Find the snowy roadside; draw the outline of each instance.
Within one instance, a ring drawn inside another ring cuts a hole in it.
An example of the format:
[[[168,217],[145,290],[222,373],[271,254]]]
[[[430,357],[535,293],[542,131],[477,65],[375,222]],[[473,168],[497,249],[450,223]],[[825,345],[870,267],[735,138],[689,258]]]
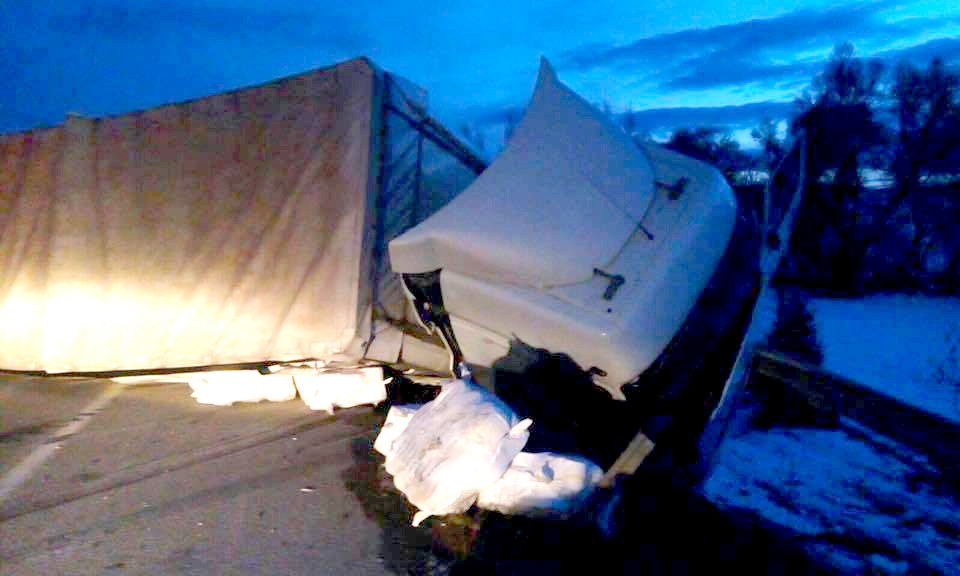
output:
[[[873,296],[859,300],[814,299],[810,304],[817,328],[818,339],[824,354],[824,368],[848,377],[889,395],[938,415],[960,421],[960,299],[915,297],[903,295]]]
[[[912,573],[924,566],[949,574],[960,568],[960,520],[956,513],[958,501],[942,486],[937,471],[920,456],[885,439],[835,430],[777,428],[766,431],[752,431],[722,443],[715,468],[702,487],[707,497],[724,508],[751,510],[809,539],[805,546],[810,553],[845,572],[882,571],[892,573]]]
[[[944,480],[938,469],[923,456],[890,439],[845,420],[843,429],[747,427],[725,439],[718,449],[714,467],[701,488],[706,496],[721,507],[757,513],[795,533],[809,553],[842,572],[912,573],[929,570],[956,574],[960,567],[960,502],[955,487]],[[810,303],[824,360],[823,367],[934,413],[960,420],[960,300],[884,296],[853,301],[817,300]],[[739,408],[750,411],[749,403]]]

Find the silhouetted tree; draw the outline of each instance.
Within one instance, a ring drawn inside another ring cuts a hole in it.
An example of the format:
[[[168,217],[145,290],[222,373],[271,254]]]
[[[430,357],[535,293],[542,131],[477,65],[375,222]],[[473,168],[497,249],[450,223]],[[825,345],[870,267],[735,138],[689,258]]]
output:
[[[621,123],[624,130],[628,135],[633,136],[637,131],[637,121],[636,114],[630,106],[621,116]]]
[[[813,283],[843,292],[855,290],[857,270],[865,249],[856,232],[857,197],[861,188],[860,169],[862,159],[881,154],[888,140],[886,130],[875,118],[874,106],[879,100],[883,67],[878,61],[866,62],[853,56],[853,46],[847,42],[837,46],[822,73],[813,80],[811,92],[807,90],[799,101],[799,113],[792,123],[792,130],[802,130],[806,135],[806,177],[807,189],[791,247],[801,276]],[[833,177],[824,183],[825,176],[831,173]]]
[[[770,118],[764,118],[760,125],[754,128],[751,132],[751,137],[761,146],[763,164],[771,171],[780,163],[786,152],[784,139],[779,136],[778,123]]]
[[[905,196],[915,190],[923,170],[956,172],[960,169],[956,164],[960,159],[960,79],[958,75],[946,69],[941,59],[934,59],[926,70],[920,70],[907,63],[903,63],[898,67],[892,93],[898,124],[897,144],[893,166],[899,193]]]
[[[604,99],[601,104],[601,109],[602,113],[610,119],[614,121],[614,115],[611,104],[608,99]]]
[[[720,170],[730,182],[735,183],[739,172],[753,168],[752,158],[742,151],[738,142],[728,134],[716,128],[708,127],[702,127],[693,129],[683,128],[674,131],[669,140],[664,146],[682,154],[708,162]]]
[[[866,62],[853,56],[853,45],[847,42],[837,45],[823,72],[813,79],[813,92],[806,91],[798,101],[800,111],[792,124],[793,130],[802,129],[806,132],[808,148],[807,162],[808,182],[819,182],[828,170],[834,171],[833,183],[848,194],[856,194],[860,186],[859,174],[860,160],[863,155],[877,151],[886,141],[886,132],[882,125],[876,121],[873,106],[879,98],[883,69],[882,64],[877,60]]]

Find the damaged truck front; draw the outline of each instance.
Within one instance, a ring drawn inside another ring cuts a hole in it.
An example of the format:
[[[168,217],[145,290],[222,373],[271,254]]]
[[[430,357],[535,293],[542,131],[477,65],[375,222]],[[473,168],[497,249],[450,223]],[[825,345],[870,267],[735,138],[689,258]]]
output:
[[[754,224],[721,174],[714,168],[650,142],[637,142],[562,83],[544,60],[532,100],[506,148],[468,188],[429,218],[389,243],[391,266],[399,274],[420,321],[444,340],[453,368],[461,363],[492,367],[518,344],[568,356],[615,400],[635,400],[653,435],[669,427],[664,420],[693,416],[692,429],[700,429],[717,397],[741,338],[756,287],[759,238]],[[702,378],[708,369],[716,369],[716,377]]]

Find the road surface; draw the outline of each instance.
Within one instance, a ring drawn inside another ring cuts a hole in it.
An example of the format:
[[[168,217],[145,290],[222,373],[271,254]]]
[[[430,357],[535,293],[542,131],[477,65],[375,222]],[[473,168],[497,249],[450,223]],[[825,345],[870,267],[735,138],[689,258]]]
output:
[[[186,384],[122,387],[105,381],[0,377],[0,484],[8,489],[0,504],[0,574],[218,573],[273,574],[384,574],[382,529],[368,516],[347,484],[359,450],[365,446],[377,417],[371,409],[353,409],[332,418],[309,410],[301,401],[215,407],[196,404]]]

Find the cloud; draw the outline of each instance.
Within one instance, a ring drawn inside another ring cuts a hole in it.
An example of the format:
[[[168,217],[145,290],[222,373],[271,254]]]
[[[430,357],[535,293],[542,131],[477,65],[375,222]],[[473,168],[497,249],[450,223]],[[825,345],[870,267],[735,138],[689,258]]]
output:
[[[795,112],[795,103],[789,102],[764,101],[739,105],[712,107],[679,107],[646,109],[633,112],[636,129],[642,132],[658,133],[684,127],[695,127],[708,126],[728,130],[739,128],[752,128],[766,118],[777,120],[788,118]],[[501,126],[511,119],[515,121],[522,117],[523,108],[514,106],[482,107],[473,108],[466,122],[482,130]],[[623,114],[619,114],[616,121],[622,121]]]
[[[796,111],[796,104],[790,101],[764,101],[738,105],[703,107],[660,107],[633,111],[636,130],[656,134],[664,134],[683,127],[714,127],[731,132],[753,128],[765,119],[781,120],[790,118]],[[734,84],[762,83],[768,85],[797,78],[806,83],[823,68],[824,58],[812,59],[789,64],[747,64],[724,53],[718,53],[710,59],[704,58],[698,61],[699,72],[675,76],[660,83],[661,88],[678,89],[693,89],[712,86],[719,82]],[[903,60],[918,66],[925,66],[935,57],[939,57],[949,64],[960,64],[960,38],[938,38],[913,46],[870,54],[868,58],[876,58],[890,67]],[[523,115],[523,106],[491,105],[473,107],[463,111],[463,121],[481,129],[501,127],[511,118],[514,122]],[[617,120],[622,121],[623,114],[618,114]]]
[[[707,126],[725,129],[756,126],[765,118],[777,120],[788,117],[795,112],[795,105],[791,102],[759,102],[740,105],[713,107],[685,107],[650,109],[633,112],[638,131],[656,132],[684,127],[694,127]]]
[[[903,49],[885,51],[874,54],[873,57],[877,58],[889,63],[902,61],[918,66],[926,66],[933,58],[938,57],[948,64],[960,63],[960,39],[954,38],[940,38]]]
[[[564,68],[587,69],[598,67],[620,67],[654,62],[686,60],[696,56],[716,52],[731,54],[738,49],[752,54],[759,50],[781,49],[792,50],[834,38],[862,38],[888,34],[892,28],[899,29],[902,25],[881,23],[873,17],[891,3],[883,1],[850,5],[819,10],[803,9],[772,18],[748,20],[732,24],[706,28],[690,29],[643,38],[625,45],[607,46],[595,44],[574,50],[564,55],[561,64]],[[918,29],[923,24],[917,20],[913,25]]]
[[[662,90],[703,90],[757,84],[768,86],[772,83],[783,82],[792,85],[815,74],[822,66],[826,52],[836,43],[847,40],[866,46],[893,38],[908,38],[948,24],[941,19],[916,18],[894,21],[885,20],[880,14],[892,6],[892,2],[884,0],[816,10],[804,9],[771,18],[750,20],[715,27],[693,29],[647,37],[622,45],[591,44],[566,53],[561,58],[559,67],[584,73],[599,68],[642,76]]]
[[[700,58],[695,62],[687,63],[679,74],[660,83],[660,88],[673,89],[699,89],[755,83],[769,83],[785,79],[808,78],[822,67],[821,61],[792,64],[757,64],[745,61],[739,58],[733,59],[717,53],[708,58]]]
[[[769,84],[778,80],[809,79],[823,69],[826,58],[812,59],[786,64],[768,64],[757,58],[744,58],[725,52],[711,53],[686,62],[679,67],[682,72],[660,83],[662,89],[698,89],[755,83]],[[891,67],[902,60],[916,65],[925,66],[936,56],[948,63],[960,60],[960,39],[950,38],[937,38],[908,48],[889,50],[862,55],[866,58],[880,60]]]

